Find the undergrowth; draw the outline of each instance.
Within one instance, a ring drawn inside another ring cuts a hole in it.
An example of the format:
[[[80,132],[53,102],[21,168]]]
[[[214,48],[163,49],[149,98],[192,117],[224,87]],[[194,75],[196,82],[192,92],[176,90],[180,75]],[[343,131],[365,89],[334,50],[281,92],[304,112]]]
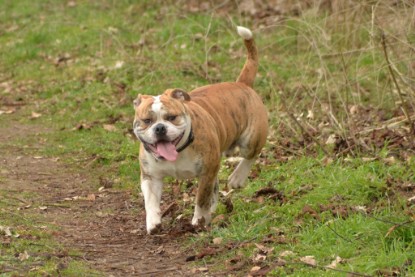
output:
[[[1,108],[12,113],[15,107],[21,107],[22,122],[40,124],[53,128],[53,132],[43,135],[49,146],[41,151],[44,155],[57,156],[69,163],[92,168],[103,167],[122,189],[136,190],[139,182],[138,161],[138,144],[131,131],[133,116],[132,101],[138,93],[158,95],[168,88],[178,87],[189,91],[196,87],[214,82],[235,80],[244,61],[245,49],[235,30],[235,25],[243,25],[253,29],[260,55],[260,67],[255,87],[267,106],[271,126],[267,145],[245,189],[227,195],[235,208],[229,212],[222,203],[216,215],[223,215],[209,230],[196,236],[188,244],[197,252],[206,247],[216,247],[216,253],[197,262],[207,265],[211,271],[238,275],[250,272],[254,266],[270,275],[316,276],[348,273],[414,275],[414,205],[406,200],[414,193],[413,130],[414,85],[413,48],[413,4],[409,1],[314,1],[297,5],[285,3],[276,6],[260,1],[253,1],[255,9],[251,9],[244,3],[227,3],[180,1],[123,1],[1,1],[0,22],[0,85],[2,102],[20,104]],[[232,167],[224,163],[221,179],[225,181]],[[272,188],[272,193],[256,196],[263,187]],[[326,268],[338,255],[342,259],[331,269]],[[316,264],[304,263],[305,256],[313,256]],[[222,238],[222,244],[212,244],[213,238]],[[273,249],[265,253],[257,244]],[[293,251],[288,257],[281,254],[285,251]],[[191,207],[186,207],[183,213],[190,213]],[[0,114],[4,122],[7,114]]]

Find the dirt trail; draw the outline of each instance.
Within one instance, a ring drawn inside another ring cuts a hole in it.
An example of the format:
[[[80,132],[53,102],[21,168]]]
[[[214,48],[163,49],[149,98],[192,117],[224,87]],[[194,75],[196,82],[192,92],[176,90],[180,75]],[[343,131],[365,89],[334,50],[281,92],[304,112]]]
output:
[[[76,249],[85,254],[78,259],[86,260],[92,268],[106,273],[107,276],[191,276],[190,271],[186,268],[184,259],[187,255],[183,254],[182,239],[168,234],[162,234],[158,236],[149,236],[145,234],[143,199],[136,200],[129,191],[121,191],[110,188],[97,191],[99,172],[87,171],[66,165],[52,158],[46,158],[28,154],[32,148],[48,147],[46,143],[42,143],[37,139],[33,145],[20,146],[16,141],[29,136],[38,137],[38,133],[45,132],[43,127],[31,125],[23,125],[14,119],[8,126],[0,126],[0,166],[1,172],[0,187],[8,191],[11,197],[15,197],[23,201],[19,196],[23,191],[33,191],[35,196],[30,200],[30,207],[23,212],[40,214],[44,221],[55,224],[60,227],[60,231],[56,233],[56,240],[63,243],[68,249]],[[40,206],[48,208],[39,209]]]

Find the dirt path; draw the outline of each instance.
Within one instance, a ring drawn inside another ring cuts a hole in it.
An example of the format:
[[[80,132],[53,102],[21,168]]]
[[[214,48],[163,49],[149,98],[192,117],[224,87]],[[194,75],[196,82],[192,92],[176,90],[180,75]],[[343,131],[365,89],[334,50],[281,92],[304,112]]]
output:
[[[109,276],[188,276],[192,275],[185,264],[186,254],[182,253],[182,246],[183,238],[167,233],[156,236],[147,236],[145,233],[143,200],[134,198],[129,191],[121,191],[110,188],[97,190],[100,172],[83,171],[64,164],[56,159],[33,156],[33,148],[47,147],[47,143],[40,141],[38,133],[47,131],[40,126],[24,125],[13,119],[8,126],[0,126],[0,166],[1,172],[0,185],[2,189],[8,190],[11,197],[18,197],[23,192],[34,192],[26,212],[39,214],[45,221],[59,226],[60,231],[56,233],[56,240],[62,243],[69,249],[76,249],[85,254],[80,259],[87,261],[91,268],[104,272]],[[38,137],[32,145],[21,146],[17,141],[28,136]]]

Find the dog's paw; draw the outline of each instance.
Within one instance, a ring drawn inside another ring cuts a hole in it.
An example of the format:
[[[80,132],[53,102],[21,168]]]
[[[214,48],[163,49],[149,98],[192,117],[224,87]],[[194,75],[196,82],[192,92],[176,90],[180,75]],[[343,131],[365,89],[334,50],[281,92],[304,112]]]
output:
[[[192,225],[195,226],[206,226],[210,223],[211,219],[211,214],[209,209],[206,210],[202,209],[198,206],[196,206],[194,215],[192,221]]]
[[[250,172],[250,169],[255,160],[253,159],[251,160],[243,159],[238,165],[237,167],[230,176],[228,180],[228,188],[231,189],[236,189],[244,187],[245,185]]]
[[[228,181],[228,189],[237,189],[245,187],[246,179],[247,178],[244,173],[242,177],[241,175],[243,174],[238,174],[238,172],[233,172],[229,178]]]
[[[161,223],[154,225],[150,227],[149,225],[147,228],[147,233],[150,235],[152,235],[160,233],[162,229]]]

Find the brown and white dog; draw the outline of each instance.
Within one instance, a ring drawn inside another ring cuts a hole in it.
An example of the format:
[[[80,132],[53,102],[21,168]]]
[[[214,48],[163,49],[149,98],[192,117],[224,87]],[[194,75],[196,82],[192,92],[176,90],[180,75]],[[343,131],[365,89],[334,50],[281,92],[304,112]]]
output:
[[[160,96],[139,95],[134,102],[135,112],[135,117],[133,126],[134,132],[141,142],[140,151],[141,187],[145,202],[147,232],[151,234],[157,232],[161,225],[161,215],[160,204],[164,177],[169,176],[181,179],[186,179],[198,177],[198,190],[196,198],[196,205],[192,221],[192,225],[207,224],[211,221],[211,213],[215,210],[218,197],[218,174],[222,153],[232,152],[237,146],[242,160],[228,179],[228,188],[235,188],[243,187],[252,166],[266,141],[268,126],[267,112],[261,99],[252,88],[258,66],[258,56],[252,33],[248,28],[238,27],[237,32],[243,38],[248,53],[246,62],[236,82],[229,82],[214,84],[198,88],[188,93],[180,89],[168,89]]]

